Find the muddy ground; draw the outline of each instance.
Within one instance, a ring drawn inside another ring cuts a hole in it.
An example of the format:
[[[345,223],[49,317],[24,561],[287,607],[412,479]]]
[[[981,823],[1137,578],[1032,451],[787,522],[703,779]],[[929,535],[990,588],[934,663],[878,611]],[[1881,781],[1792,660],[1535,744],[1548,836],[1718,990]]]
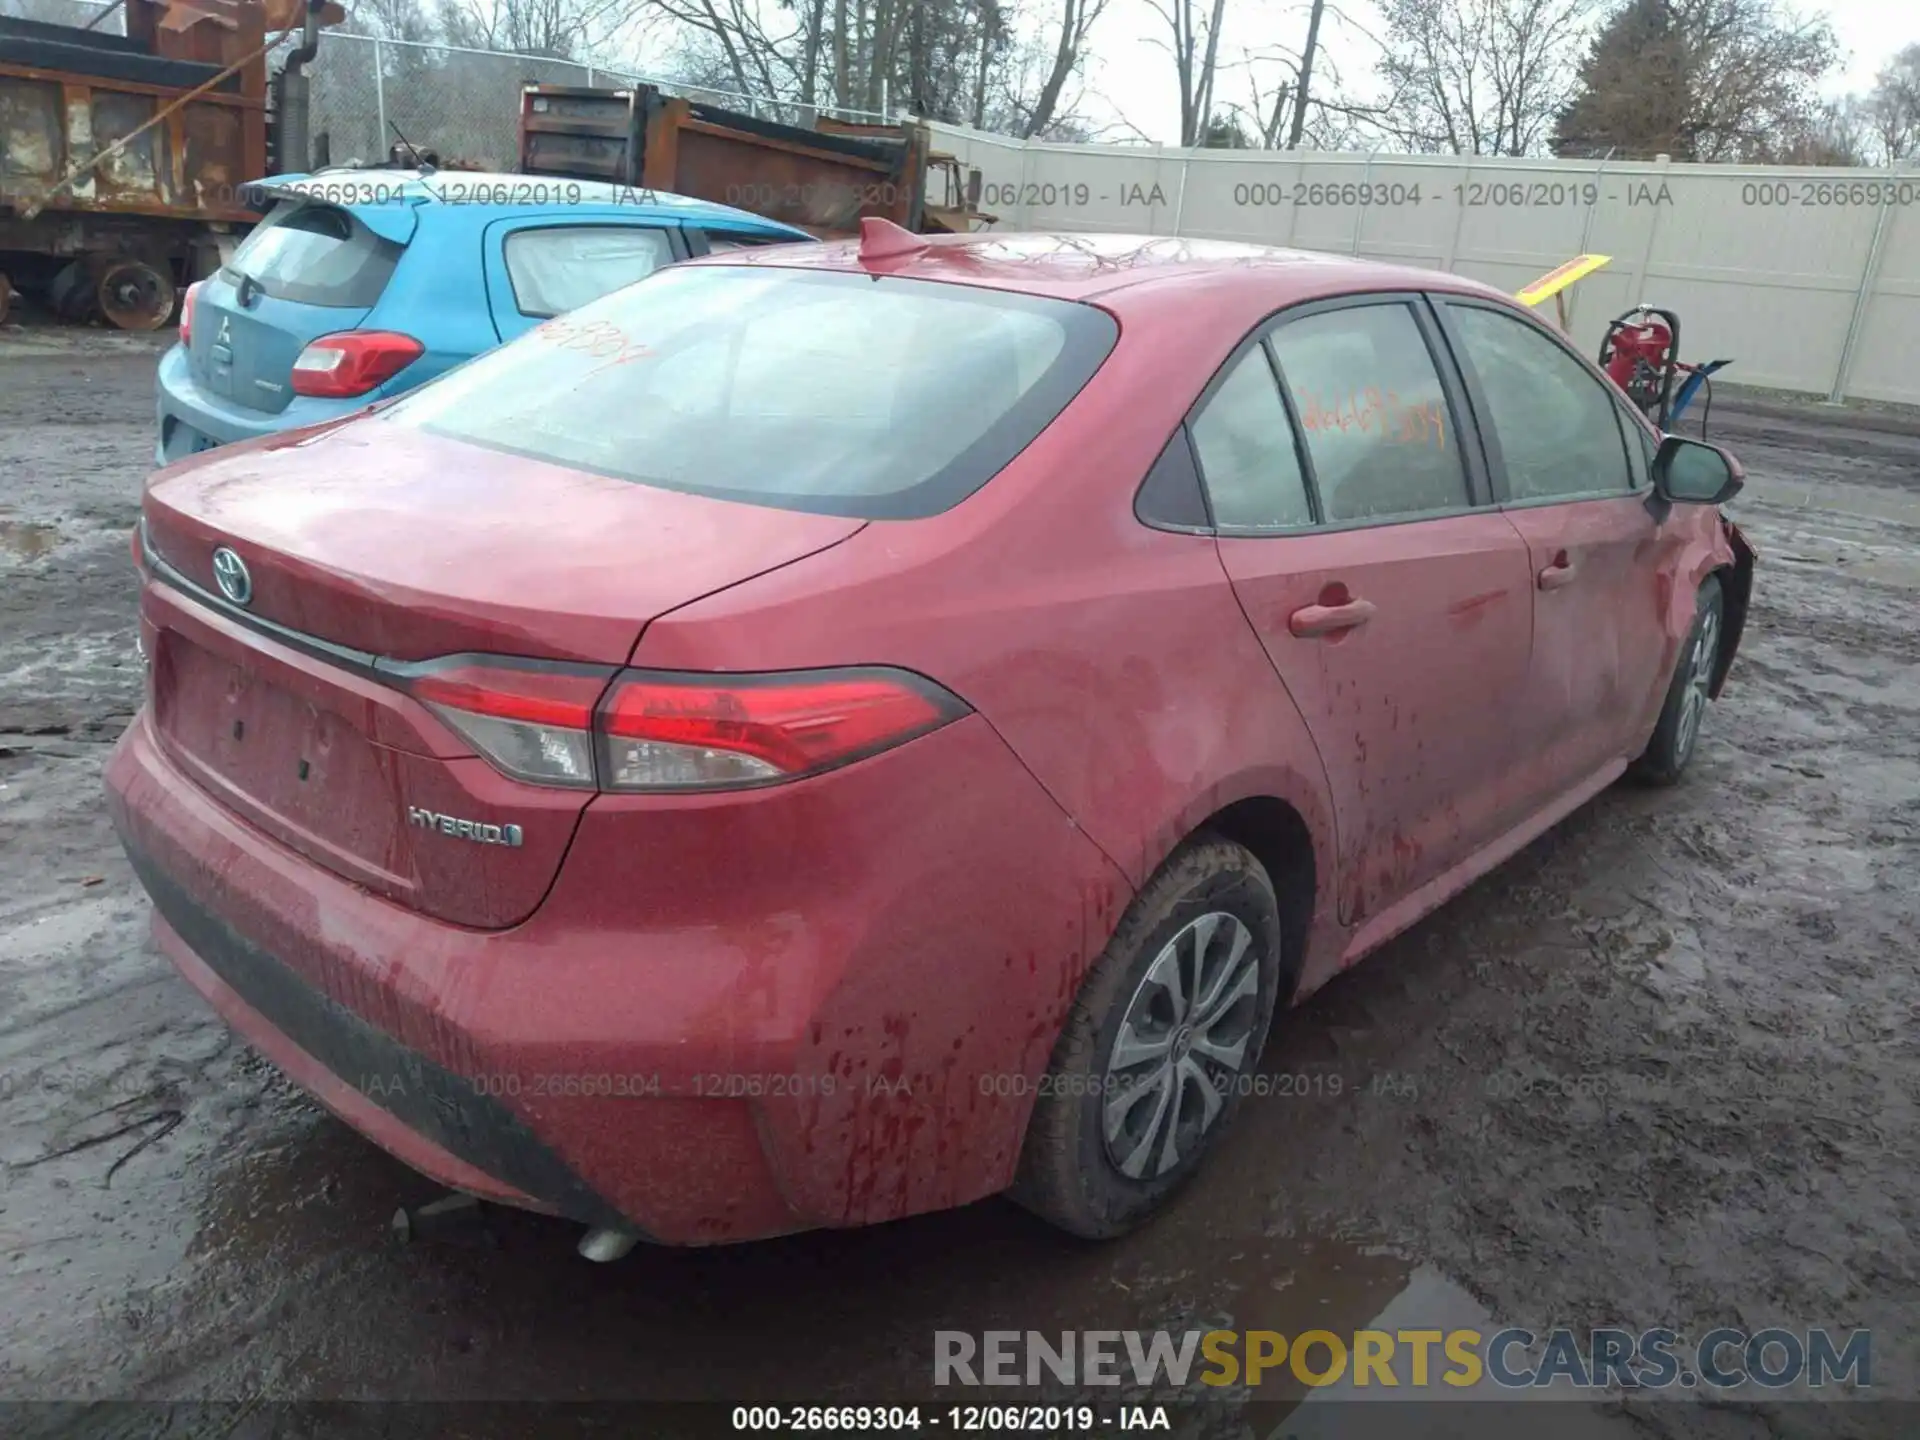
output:
[[[1714,434],[1742,451],[1754,480],[1734,509],[1762,546],[1763,569],[1746,645],[1687,783],[1664,793],[1618,787],[1283,1021],[1265,1068],[1313,1077],[1303,1096],[1250,1098],[1230,1144],[1163,1222],[1106,1248],[1068,1244],[1001,1201],[881,1228],[703,1252],[642,1251],[608,1268],[574,1258],[575,1228],[512,1213],[434,1243],[400,1243],[388,1220],[435,1191],[309,1103],[231,1036],[147,944],[147,904],[114,843],[99,795],[99,768],[139,694],[128,536],[151,446],[151,344],[123,336],[0,336],[0,1382],[4,1399],[879,1399],[928,1396],[934,1330],[1362,1326],[1374,1319],[1550,1326],[1872,1328],[1874,1391],[1920,1398],[1920,988],[1920,434],[1868,427],[1828,410],[1716,411]],[[1588,1415],[1606,1434],[1818,1435],[1914,1430],[1866,1406],[1739,1408],[1637,1397]]]

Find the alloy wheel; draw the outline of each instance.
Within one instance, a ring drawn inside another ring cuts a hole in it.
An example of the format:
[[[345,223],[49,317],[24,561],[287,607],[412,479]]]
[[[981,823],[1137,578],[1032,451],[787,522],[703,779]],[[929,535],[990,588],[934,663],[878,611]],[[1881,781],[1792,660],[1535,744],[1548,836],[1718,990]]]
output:
[[[1108,1157],[1130,1179],[1145,1180],[1167,1174],[1197,1148],[1219,1115],[1254,1050],[1253,1022],[1258,1009],[1259,962],[1251,931],[1233,914],[1214,910],[1190,922],[1168,941],[1148,968],[1127,1005],[1106,1065],[1102,1122]]]
[[[1691,754],[1707,704],[1717,657],[1719,629],[1719,615],[1709,609],[1702,617],[1699,631],[1689,660],[1677,737],[1677,754],[1684,759]]]

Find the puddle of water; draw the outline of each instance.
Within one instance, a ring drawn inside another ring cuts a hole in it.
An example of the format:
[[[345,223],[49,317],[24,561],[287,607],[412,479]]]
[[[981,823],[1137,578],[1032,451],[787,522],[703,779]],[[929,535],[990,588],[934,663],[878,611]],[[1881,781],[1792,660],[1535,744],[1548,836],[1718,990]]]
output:
[[[10,551],[21,558],[31,560],[42,556],[59,543],[60,536],[57,527],[49,524],[0,519],[0,550]]]

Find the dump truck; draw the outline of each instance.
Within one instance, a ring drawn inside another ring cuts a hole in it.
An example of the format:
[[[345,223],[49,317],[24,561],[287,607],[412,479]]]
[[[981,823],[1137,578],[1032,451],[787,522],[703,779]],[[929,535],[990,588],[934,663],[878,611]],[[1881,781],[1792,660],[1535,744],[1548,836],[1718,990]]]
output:
[[[306,168],[306,66],[316,51],[320,27],[344,20],[344,9],[328,0],[121,0],[84,28],[0,16],[0,318],[15,288],[39,290],[56,311],[73,318],[97,314],[123,329],[154,329],[170,320],[185,284],[212,269],[262,211],[250,185],[275,168]],[[109,15],[124,8],[124,35],[98,28]],[[285,40],[293,46],[270,77],[270,53]]]
[[[954,156],[932,150],[930,132],[922,123],[856,124],[819,116],[810,127],[775,122],[668,94],[649,84],[615,89],[530,84],[522,89],[519,129],[519,168],[522,173],[603,181],[717,201],[800,227],[821,238],[857,234],[863,218],[873,216],[918,232],[963,232],[991,225],[997,217],[980,210],[981,172],[963,168]]]

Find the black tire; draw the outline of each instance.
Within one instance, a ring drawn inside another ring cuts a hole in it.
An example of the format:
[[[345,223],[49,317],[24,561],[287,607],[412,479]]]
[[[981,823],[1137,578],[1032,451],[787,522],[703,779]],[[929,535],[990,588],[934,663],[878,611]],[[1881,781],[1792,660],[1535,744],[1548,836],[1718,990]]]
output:
[[[1257,858],[1237,843],[1203,832],[1173,854],[1137,896],[1081,987],[1056,1045],[1041,1094],[1033,1108],[1011,1199],[1060,1228],[1091,1240],[1118,1236],[1143,1223],[1188,1179],[1228,1127],[1257,1067],[1281,984],[1283,933],[1273,885]],[[1213,1019],[1190,1012],[1183,1042],[1178,1004],[1167,987],[1146,980],[1177,936],[1182,943],[1173,962],[1182,978],[1197,971],[1197,982],[1181,986],[1199,997],[1241,990],[1241,998],[1219,1007]],[[1176,1159],[1161,1170],[1166,1150],[1146,1121],[1162,1117],[1149,1076],[1175,1076],[1168,1109],[1174,1114]],[[1166,1043],[1166,1062],[1148,1061],[1117,1074],[1111,1064],[1124,1022],[1132,1048]],[[1137,1092],[1118,1139],[1110,1147],[1105,1124],[1110,1098]],[[1246,1037],[1231,1075],[1217,1059],[1242,1032]],[[1250,937],[1236,965],[1228,960],[1239,933],[1221,917],[1231,917]],[[1143,1172],[1129,1176],[1114,1156],[1116,1146]],[[1207,1093],[1200,1090],[1199,1071],[1216,1078]],[[1169,1015],[1164,1033],[1149,1022]],[[1246,996],[1249,956],[1255,982]]]
[[[1718,662],[1725,633],[1723,596],[1719,578],[1710,575],[1703,581],[1696,598],[1696,614],[1692,628],[1679,653],[1662,711],[1646,750],[1634,762],[1631,773],[1643,783],[1663,786],[1677,783],[1693,757],[1708,701],[1705,689]],[[1689,720],[1689,703],[1695,708]]]

